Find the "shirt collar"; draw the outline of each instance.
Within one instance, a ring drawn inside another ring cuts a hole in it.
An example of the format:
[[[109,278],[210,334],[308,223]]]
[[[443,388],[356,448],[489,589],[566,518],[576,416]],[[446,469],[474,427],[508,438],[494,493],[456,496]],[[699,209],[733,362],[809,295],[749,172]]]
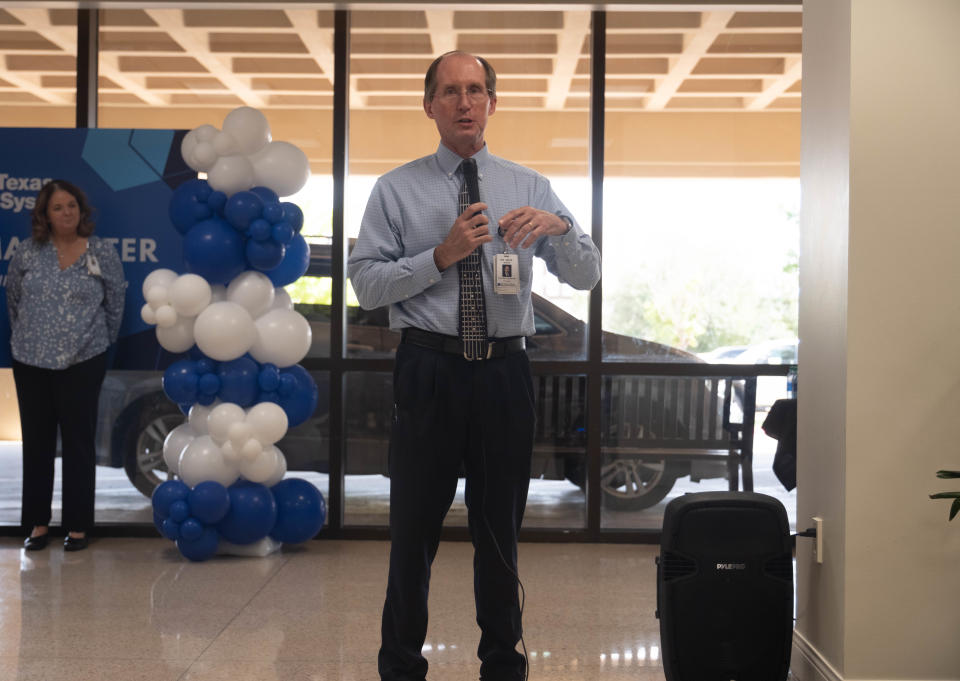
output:
[[[436,155],[438,163],[441,169],[448,178],[453,178],[456,174],[463,158],[451,150],[440,142]],[[490,157],[490,153],[486,144],[473,156],[477,163],[479,179],[483,178],[484,170]]]

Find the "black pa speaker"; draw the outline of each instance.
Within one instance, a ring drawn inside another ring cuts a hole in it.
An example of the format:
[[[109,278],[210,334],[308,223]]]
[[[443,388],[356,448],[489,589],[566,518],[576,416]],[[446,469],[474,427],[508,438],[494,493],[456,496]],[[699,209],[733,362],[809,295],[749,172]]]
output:
[[[785,681],[789,670],[793,624],[793,581],[792,546],[786,512],[780,501],[767,495],[745,492],[707,492],[683,495],[671,501],[665,510],[657,575],[657,616],[660,620],[661,652],[666,681]]]

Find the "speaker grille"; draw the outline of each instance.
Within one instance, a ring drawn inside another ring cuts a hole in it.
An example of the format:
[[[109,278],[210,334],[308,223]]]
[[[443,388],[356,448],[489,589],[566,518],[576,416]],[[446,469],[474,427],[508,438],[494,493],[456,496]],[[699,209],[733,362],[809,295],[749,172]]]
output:
[[[670,582],[696,573],[697,567],[695,561],[682,555],[671,552],[664,552],[661,563],[663,582]]]
[[[769,576],[791,584],[793,583],[793,562],[791,554],[783,554],[767,560],[764,566],[764,573]]]

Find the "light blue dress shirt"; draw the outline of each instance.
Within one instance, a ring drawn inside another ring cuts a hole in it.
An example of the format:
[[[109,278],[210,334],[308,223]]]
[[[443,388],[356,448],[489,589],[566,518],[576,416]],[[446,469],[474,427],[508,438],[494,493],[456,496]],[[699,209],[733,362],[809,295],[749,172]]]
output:
[[[60,270],[56,249],[52,242],[38,243],[31,238],[20,243],[9,264],[6,282],[6,294],[12,332],[11,351],[14,359],[24,364],[46,369],[64,369],[102,353],[117,339],[122,318],[126,285],[120,259],[114,247],[95,236],[88,237],[87,252],[64,270]]]
[[[452,336],[457,336],[459,288],[457,266],[439,272],[434,261],[434,249],[445,240],[456,219],[461,175],[458,169],[462,158],[441,144],[437,152],[390,171],[376,181],[362,220],[359,236],[349,259],[349,275],[361,306],[367,310],[389,304],[390,329],[413,327]],[[497,233],[499,219],[510,210],[527,206],[572,217],[550,187],[549,181],[537,172],[490,154],[486,146],[472,157],[477,160],[481,201],[489,205],[486,214],[493,241],[483,245],[482,264],[489,338],[532,336],[535,330],[531,293],[533,256],[543,258],[549,271],[576,289],[592,289],[600,277],[600,255],[591,238],[576,223],[564,236],[541,237],[532,247],[512,250]],[[493,261],[497,253],[515,253],[518,257],[519,291],[514,294],[497,294],[494,289]]]

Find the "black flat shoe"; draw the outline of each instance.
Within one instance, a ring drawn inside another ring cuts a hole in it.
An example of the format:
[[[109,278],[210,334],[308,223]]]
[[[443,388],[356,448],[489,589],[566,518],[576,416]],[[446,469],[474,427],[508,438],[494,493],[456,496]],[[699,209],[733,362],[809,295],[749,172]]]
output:
[[[24,542],[24,548],[28,551],[34,551],[41,550],[47,547],[49,540],[49,533],[28,537]]]
[[[88,548],[88,539],[86,536],[80,537],[72,537],[68,535],[64,540],[64,551],[79,551]]]

